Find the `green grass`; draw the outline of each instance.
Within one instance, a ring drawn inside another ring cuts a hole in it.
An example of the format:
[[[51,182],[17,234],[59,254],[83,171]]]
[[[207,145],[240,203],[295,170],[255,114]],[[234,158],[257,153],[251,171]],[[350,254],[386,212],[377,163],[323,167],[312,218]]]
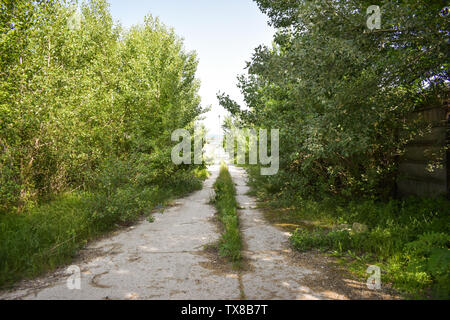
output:
[[[91,197],[87,194],[66,194],[48,204],[31,209],[21,215],[11,214],[0,215],[0,285],[4,286],[26,277],[31,277],[69,261],[73,254],[89,240],[98,233],[96,225],[91,222],[88,213],[88,203],[86,199]]]
[[[124,173],[120,172],[120,168],[111,168],[111,172],[99,177],[101,186],[90,192],[75,192],[63,194],[47,203],[31,207],[21,214],[11,213],[0,213],[0,288],[8,288],[18,280],[35,277],[64,264],[70,263],[76,253],[90,241],[119,227],[130,225],[145,215],[148,221],[152,221],[151,213],[153,208],[165,205],[172,199],[186,194],[194,190],[201,189],[202,185],[201,179],[208,175],[203,169],[195,172],[183,172],[166,181],[160,185],[142,186],[131,183],[128,179],[123,179]]]
[[[224,231],[218,244],[219,255],[230,260],[236,268],[240,268],[242,259],[241,251],[242,249],[242,244],[239,226],[239,220],[237,211],[238,205],[235,197],[236,193],[235,186],[227,167],[223,164],[221,167],[219,176],[214,184],[215,196],[214,202],[218,212],[218,220],[222,223]]]
[[[382,283],[389,283],[407,298],[420,299],[426,298],[441,299],[450,299],[450,202],[445,199],[412,198],[385,202],[363,199],[355,199],[351,201],[335,198],[330,198],[319,201],[300,199],[286,189],[275,193],[267,187],[257,174],[252,174],[250,169],[252,193],[261,200],[260,206],[264,208],[266,218],[273,223],[285,228],[293,233],[291,240],[293,247],[300,251],[318,250],[337,257],[346,268],[365,281],[368,276],[366,272],[368,265],[378,265],[382,271]],[[332,227],[345,224],[351,227],[354,222],[364,224],[368,227],[368,231],[360,233]]]
[[[195,176],[199,179],[205,180],[210,177],[210,173],[206,168],[202,168],[198,167],[200,168],[196,168],[193,172]]]

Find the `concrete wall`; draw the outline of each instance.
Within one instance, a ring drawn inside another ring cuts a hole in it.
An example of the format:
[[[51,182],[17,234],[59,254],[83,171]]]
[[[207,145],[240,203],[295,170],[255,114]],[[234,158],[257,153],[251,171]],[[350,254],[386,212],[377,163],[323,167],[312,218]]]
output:
[[[432,128],[431,133],[424,136],[416,138],[406,149],[406,153],[402,156],[399,167],[399,175],[397,183],[398,192],[400,196],[417,195],[432,197],[442,195],[450,195],[449,186],[450,188],[449,164],[450,156],[448,151],[444,155],[443,168],[432,171],[427,170],[428,165],[433,158],[433,154],[440,150],[445,146],[449,144],[450,137],[449,132],[450,100],[448,100],[441,106],[428,108],[420,110],[416,114],[417,117],[423,117],[424,120],[431,124]]]

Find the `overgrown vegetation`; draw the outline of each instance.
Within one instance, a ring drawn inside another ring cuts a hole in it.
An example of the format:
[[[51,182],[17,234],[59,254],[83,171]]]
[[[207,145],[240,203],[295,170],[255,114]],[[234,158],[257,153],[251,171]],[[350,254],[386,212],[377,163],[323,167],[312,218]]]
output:
[[[148,16],[143,24],[126,31],[113,22],[106,1],[100,0],[83,1],[79,6],[76,1],[54,0],[37,1],[19,0],[1,0],[0,5],[0,151],[0,286],[11,283],[25,276],[33,276],[66,261],[88,240],[119,225],[127,225],[156,206],[175,196],[200,188],[205,174],[204,166],[175,166],[171,160],[171,132],[182,127],[193,132],[194,122],[203,111],[198,94],[199,83],[195,76],[197,61],[195,53],[185,51],[182,40],[156,19]]]
[[[366,8],[376,3],[363,0],[320,0],[316,1],[298,0],[283,1],[269,0],[255,0],[263,12],[269,16],[271,25],[278,28],[272,47],[261,46],[255,50],[247,68],[247,74],[241,76],[239,83],[247,107],[243,108],[224,94],[219,95],[220,104],[233,115],[236,126],[258,129],[280,129],[280,173],[268,178],[274,193],[286,189],[295,190],[297,195],[306,198],[322,199],[331,196],[384,198],[395,196],[395,184],[398,173],[399,156],[405,152],[405,146],[418,135],[426,133],[430,128],[420,121],[412,121],[412,112],[422,106],[442,105],[448,95],[449,17],[441,14],[446,1],[385,1],[381,7],[382,30],[370,31],[367,26]]]
[[[218,218],[223,227],[223,233],[218,245],[219,255],[232,261],[235,267],[239,268],[242,259],[241,252],[242,248],[242,244],[239,226],[239,220],[237,211],[238,205],[235,197],[236,193],[235,186],[231,176],[226,165],[221,165],[220,173],[214,185],[215,195],[214,202],[218,212]]]
[[[432,297],[449,298],[450,207],[447,199],[417,199],[397,200],[396,188],[399,160],[409,142],[430,130],[430,126],[412,116],[414,111],[424,106],[441,105],[448,97],[449,16],[441,11],[446,5],[446,1],[385,1],[381,4],[382,30],[368,30],[366,9],[377,2],[361,0],[278,1],[274,0],[255,0],[277,30],[272,47],[262,46],[256,49],[247,68],[247,74],[241,76],[239,84],[247,107],[243,108],[225,94],[218,95],[222,106],[234,117],[225,124],[225,131],[233,128],[280,129],[280,172],[273,176],[260,176],[259,168],[250,166],[256,194],[278,212],[271,217],[281,223],[303,226],[292,238],[293,245],[300,250],[319,248],[339,255],[353,257],[359,265],[357,269],[365,277],[366,264],[381,264],[384,279],[405,292],[413,294],[428,294],[427,288],[432,288]],[[332,230],[333,226],[356,223],[368,225],[369,231],[360,233],[343,230]],[[438,155],[431,167],[442,166]],[[439,151],[442,157],[448,146]]]
[[[62,194],[52,201],[32,208],[20,215],[12,214],[6,214],[0,217],[0,285],[9,285],[22,278],[35,276],[69,262],[80,248],[103,233],[114,230],[118,227],[129,225],[136,221],[144,214],[152,221],[152,212],[154,207],[164,205],[174,197],[181,196],[196,189],[201,189],[202,184],[199,179],[192,177],[182,185],[175,188],[164,187],[135,189],[130,185],[124,185],[108,195],[105,191],[101,192],[74,192]]]
[[[347,201],[346,199],[330,198],[320,201],[292,197],[282,192],[274,194],[269,191],[270,187],[258,175],[256,168],[249,168],[252,178],[250,183],[253,193],[258,196],[265,211],[268,220],[293,232],[290,243],[299,251],[317,249],[341,258],[341,262],[363,280],[367,279],[366,269],[370,265],[378,265],[382,271],[382,283],[389,283],[407,297],[418,298],[430,297],[444,299],[450,299],[450,226],[448,212],[450,212],[450,202],[445,199],[410,198],[403,200],[391,200],[387,202],[368,200]],[[352,227],[355,222],[367,226],[367,231],[359,232]]]

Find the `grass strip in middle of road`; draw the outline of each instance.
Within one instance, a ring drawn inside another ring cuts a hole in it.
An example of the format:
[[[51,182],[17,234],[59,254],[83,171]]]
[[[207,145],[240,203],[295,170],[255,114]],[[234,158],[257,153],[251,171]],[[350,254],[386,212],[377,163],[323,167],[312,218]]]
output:
[[[236,191],[234,183],[226,165],[223,164],[220,169],[220,173],[214,185],[215,195],[214,203],[218,211],[218,220],[222,223],[224,230],[218,246],[219,255],[230,260],[235,268],[240,268],[242,259],[241,251],[242,249],[242,242],[239,228],[238,207],[236,199]]]

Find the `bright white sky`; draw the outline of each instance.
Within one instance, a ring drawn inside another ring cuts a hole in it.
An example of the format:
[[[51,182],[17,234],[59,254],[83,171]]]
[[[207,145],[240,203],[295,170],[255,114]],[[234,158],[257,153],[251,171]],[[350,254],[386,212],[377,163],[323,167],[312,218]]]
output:
[[[260,12],[256,4],[251,0],[109,0],[113,17],[125,27],[142,23],[145,15],[149,13],[160,18],[163,23],[174,28],[176,33],[185,39],[186,50],[194,50],[198,53],[199,65],[197,76],[202,82],[200,93],[203,106],[212,106],[212,111],[206,115],[205,124],[210,134],[217,134],[221,131],[219,123],[219,115],[224,116],[225,112],[218,104],[216,97],[217,91],[225,92],[238,102],[242,103],[242,97],[239,90],[236,86],[238,75],[244,73],[245,62],[249,60],[255,48],[262,44],[271,45],[274,30],[267,25],[267,17]]]

